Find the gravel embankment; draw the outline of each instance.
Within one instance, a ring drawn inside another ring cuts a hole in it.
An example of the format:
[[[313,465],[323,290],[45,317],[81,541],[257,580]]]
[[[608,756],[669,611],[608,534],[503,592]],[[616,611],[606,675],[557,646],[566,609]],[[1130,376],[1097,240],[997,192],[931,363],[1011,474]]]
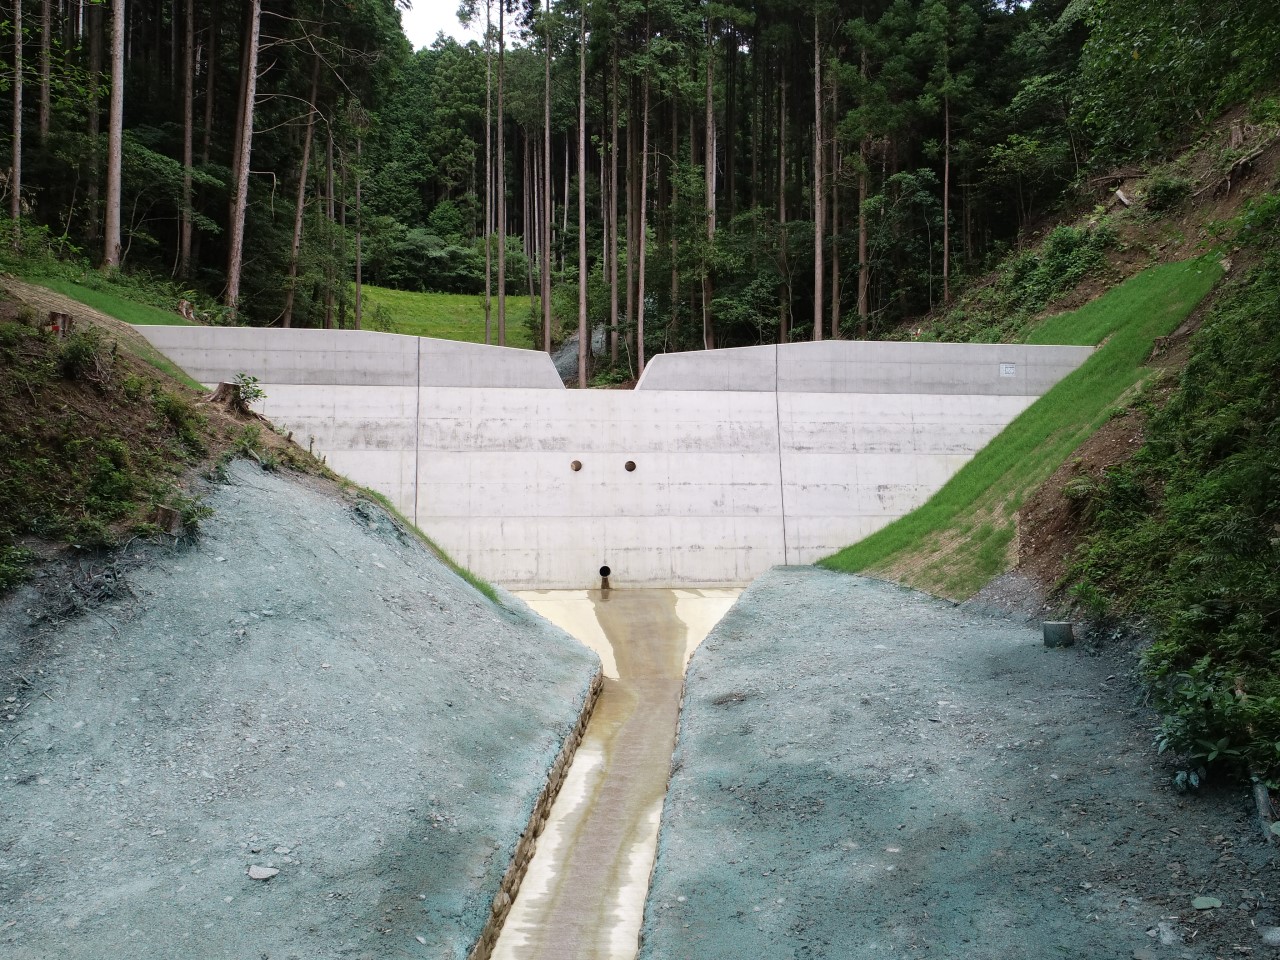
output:
[[[241,463],[206,498],[215,511],[194,545],[170,549],[133,547],[113,562],[121,577],[87,561],[72,577],[97,600],[83,611],[58,613],[68,595],[48,578],[17,591],[0,608],[0,954],[8,960],[104,958],[461,958],[479,935],[500,879],[564,738],[573,727],[598,666],[595,656],[510,597],[500,610],[455,576],[379,508]],[[252,866],[280,871],[266,880],[250,879]]]
[[[686,700],[643,933],[642,960],[710,960],[904,957],[1005,958],[1013,957],[1186,958],[1273,956],[1280,941],[1280,877],[1273,849],[1262,842],[1243,791],[1188,797],[1176,794],[1151,745],[1150,722],[1130,679],[1084,646],[1047,651],[1037,631],[879,582],[807,568],[777,568],[753,584],[694,656],[686,681]],[[1221,908],[1196,910],[1192,901],[1203,894],[1221,900]]]

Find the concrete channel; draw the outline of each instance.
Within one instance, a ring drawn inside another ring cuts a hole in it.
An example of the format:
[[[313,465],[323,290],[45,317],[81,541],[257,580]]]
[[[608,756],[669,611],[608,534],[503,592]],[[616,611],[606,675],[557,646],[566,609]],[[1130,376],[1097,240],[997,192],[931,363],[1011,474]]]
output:
[[[741,591],[730,589],[637,589],[526,592],[519,595],[537,612],[579,639],[602,656],[605,680],[600,698],[492,955],[499,960],[631,960],[635,957],[679,715],[684,671],[694,650],[732,605]]]

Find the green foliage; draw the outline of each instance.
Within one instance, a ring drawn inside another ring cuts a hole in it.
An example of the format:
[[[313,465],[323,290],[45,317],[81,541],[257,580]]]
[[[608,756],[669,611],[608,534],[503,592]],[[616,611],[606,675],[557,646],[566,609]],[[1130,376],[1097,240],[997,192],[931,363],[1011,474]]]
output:
[[[1271,252],[1263,264],[1229,288],[1193,341],[1193,355],[1170,402],[1150,419],[1147,442],[1131,462],[1110,472],[1097,495],[1088,535],[1074,559],[1070,579],[1103,597],[1111,612],[1150,617],[1158,636],[1143,660],[1166,719],[1161,731],[1162,745],[1206,766],[1251,770],[1274,781],[1280,773],[1280,604],[1280,375],[1280,323],[1274,309],[1280,298],[1280,253]],[[1255,232],[1261,229],[1256,210],[1241,219]],[[1274,250],[1277,220],[1270,219]]]
[[[1107,222],[1090,227],[1059,226],[1053,229],[1039,247],[1011,255],[998,266],[995,282],[976,289],[962,298],[958,306],[921,332],[927,339],[982,342],[1005,341],[1026,336],[1035,315],[1104,267],[1106,262],[1106,251],[1117,244],[1117,234]],[[1048,343],[1063,342],[1040,338],[1036,342]],[[1059,329],[1051,322],[1050,331]]]
[[[8,242],[0,243],[0,271],[14,273],[20,275],[32,270],[57,270],[64,260],[79,258],[80,250],[65,236],[56,236],[48,226],[24,218],[19,225],[17,245],[12,242],[14,234],[13,220],[0,216],[0,237],[4,237]]]
[[[1152,154],[1187,140],[1187,133],[1224,108],[1248,99],[1280,77],[1280,8],[1271,0],[1238,0],[1232,3],[1204,3],[1199,0],[1096,0],[1088,13],[1090,32],[1080,60],[1079,111],[1105,162]]]
[[[236,389],[239,399],[243,404],[250,405],[256,402],[266,399],[266,392],[262,389],[258,378],[243,372],[235,374],[232,382]]]
[[[199,413],[191,402],[174,393],[162,389],[156,391],[152,401],[156,411],[176,433],[178,437],[192,454],[203,454],[205,447],[202,434],[208,420]]]
[[[1167,213],[1182,205],[1191,193],[1191,184],[1186,179],[1167,175],[1157,175],[1146,184],[1144,203],[1146,209],[1154,213]]]
[[[16,584],[33,557],[23,541],[27,536],[89,547],[108,546],[129,531],[153,531],[149,518],[157,505],[184,503],[175,488],[174,477],[202,445],[204,424],[187,401],[133,372],[120,375],[121,356],[107,356],[96,328],[84,324],[71,336],[62,341],[26,323],[0,321],[0,590]]]
[[[1151,268],[1079,310],[1054,317],[1027,339],[1033,343],[1104,344],[1080,367],[1032,405],[968,463],[926,504],[867,538],[822,561],[823,566],[843,571],[883,570],[905,555],[944,540],[950,543],[918,579],[918,586],[953,597],[966,597],[1005,569],[1014,513],[1028,492],[1048,478],[1109,416],[1118,399],[1144,377],[1143,365],[1155,338],[1174,331],[1221,277],[1221,269],[1211,258]]]
[[[83,376],[96,366],[101,338],[96,328],[80,328],[76,329],[60,343],[58,363],[61,374],[68,379],[76,379]]]
[[[19,582],[25,574],[25,569],[35,560],[35,554],[24,548],[11,545],[0,544],[0,593],[4,592]]]

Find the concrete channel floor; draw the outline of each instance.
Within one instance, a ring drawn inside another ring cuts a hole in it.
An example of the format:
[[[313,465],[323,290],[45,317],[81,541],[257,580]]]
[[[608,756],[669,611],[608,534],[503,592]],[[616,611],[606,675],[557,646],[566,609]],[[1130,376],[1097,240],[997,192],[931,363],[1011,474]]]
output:
[[[738,590],[639,590],[526,592],[519,595],[535,610],[600,653],[606,678],[600,700],[549,820],[493,956],[501,960],[630,960],[635,956],[678,718],[684,670],[692,652],[735,601]]]

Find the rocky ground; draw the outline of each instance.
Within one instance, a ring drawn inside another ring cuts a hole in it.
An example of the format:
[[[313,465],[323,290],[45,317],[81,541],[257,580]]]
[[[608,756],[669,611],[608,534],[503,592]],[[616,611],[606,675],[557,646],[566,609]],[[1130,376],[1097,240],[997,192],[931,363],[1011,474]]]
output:
[[[163,546],[134,544],[112,557],[56,566],[0,603],[0,950],[7,960],[99,958],[200,958],[463,957],[481,931],[501,877],[563,739],[573,726],[598,665],[595,656],[509,597],[500,608],[452,574],[417,540],[370,501],[341,496],[332,484],[281,477],[240,461],[205,496],[214,512],[195,541]]]
[[[1023,617],[1004,619],[983,611],[1011,597],[1034,608],[1035,598],[1011,583],[968,609],[880,582],[806,568],[778,568],[754,583],[693,658],[640,954],[646,960],[695,960],[905,957],[1005,958],[1013,957],[1201,958],[1275,955],[1280,944],[1280,879],[1275,848],[1264,843],[1244,790],[1178,795],[1151,744],[1151,719],[1134,684],[1106,651],[1087,644],[1050,651]]]

